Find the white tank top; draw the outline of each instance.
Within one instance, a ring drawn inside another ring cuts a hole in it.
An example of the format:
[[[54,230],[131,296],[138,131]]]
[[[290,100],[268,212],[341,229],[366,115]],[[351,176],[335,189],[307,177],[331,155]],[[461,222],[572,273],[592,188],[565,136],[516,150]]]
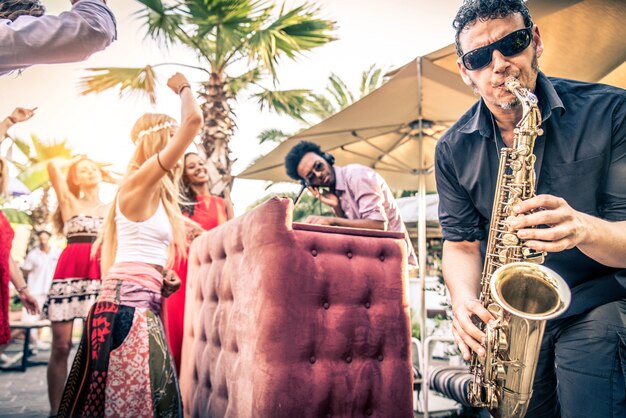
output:
[[[119,199],[116,199],[116,214],[115,219],[117,231],[117,249],[115,262],[139,262],[152,264],[162,266],[166,264],[168,256],[167,248],[173,240],[173,236],[172,227],[162,202],[160,200],[156,212],[147,220],[140,222],[133,222],[126,218],[121,212],[119,205]]]

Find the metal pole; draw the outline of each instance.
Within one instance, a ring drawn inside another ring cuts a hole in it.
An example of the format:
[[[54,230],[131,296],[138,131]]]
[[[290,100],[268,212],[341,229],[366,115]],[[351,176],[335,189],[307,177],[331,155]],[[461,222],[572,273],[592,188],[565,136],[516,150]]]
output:
[[[421,318],[420,319],[420,334],[422,346],[422,353],[424,356],[422,363],[425,367],[429,363],[426,357],[429,350],[424,349],[427,337],[426,320],[427,311],[425,298],[426,284],[426,218],[425,200],[426,190],[426,174],[423,165],[423,127],[422,100],[422,57],[418,57],[417,62],[418,108],[419,133],[418,136],[418,165],[419,169],[418,180],[418,255],[420,287],[421,288],[420,297]],[[422,379],[422,401],[424,418],[428,418],[428,370],[426,369],[421,371]]]

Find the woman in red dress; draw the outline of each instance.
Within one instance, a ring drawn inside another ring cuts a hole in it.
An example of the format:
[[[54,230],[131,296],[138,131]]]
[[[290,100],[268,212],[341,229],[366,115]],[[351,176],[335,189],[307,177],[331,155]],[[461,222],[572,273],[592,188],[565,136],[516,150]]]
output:
[[[39,312],[39,305],[29,291],[21,271],[10,257],[10,253],[14,232],[4,214],[0,210],[0,354],[2,354],[11,339],[9,319],[9,281],[14,285],[23,304],[29,313],[35,314]],[[0,142],[5,138],[10,127],[17,123],[25,121],[32,117],[36,108],[30,109],[18,107],[8,116],[0,121]],[[4,158],[0,158],[0,197],[6,197],[9,178],[7,162]]]
[[[9,320],[9,281],[14,285],[24,306],[28,312],[34,314],[39,312],[39,307],[35,298],[31,295],[20,270],[10,256],[10,253],[14,232],[2,211],[0,211],[0,354],[4,351],[11,339]],[[8,182],[8,173],[6,160],[0,157],[0,196],[5,196]]]
[[[51,320],[52,336],[51,353],[47,370],[48,392],[52,416],[56,416],[68,371],[68,359],[72,346],[73,319],[84,319],[98,296],[101,275],[99,257],[91,257],[91,247],[97,236],[108,206],[99,199],[99,185],[105,178],[110,179],[98,164],[84,157],[76,157],[62,164],[69,165],[67,178],[62,174],[61,167],[54,162],[48,163],[48,173],[58,200],[58,208],[52,219],[56,229],[67,237],[68,244],[60,255],[52,282],[43,311],[43,317]]]
[[[208,172],[206,162],[196,153],[187,153],[184,157],[184,163],[183,174],[181,178],[180,190],[184,198],[181,205],[182,213],[200,225],[205,231],[213,228],[233,218],[233,207],[223,198],[210,193]],[[166,335],[178,371],[180,371],[184,318],[185,297],[186,293],[187,258],[183,259],[177,259],[174,265],[174,269],[182,281],[181,288],[164,302],[164,323]]]

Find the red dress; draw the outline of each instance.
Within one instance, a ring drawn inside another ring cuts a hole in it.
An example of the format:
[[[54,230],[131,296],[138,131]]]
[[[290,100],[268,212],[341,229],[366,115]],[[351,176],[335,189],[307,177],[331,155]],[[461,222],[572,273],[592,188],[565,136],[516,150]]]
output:
[[[163,308],[163,319],[166,336],[176,365],[176,369],[180,371],[181,356],[183,335],[184,315],[187,272],[187,258],[182,260],[177,259],[174,264],[174,269],[182,281],[180,289],[165,300]],[[196,222],[205,230],[209,230],[227,221],[227,214],[224,199],[218,196],[197,196],[193,215],[189,217]]]
[[[9,312],[9,261],[10,253],[14,232],[4,214],[0,210],[0,345],[8,343],[10,339]]]
[[[101,283],[100,262],[99,252],[95,257],[91,257],[92,243],[96,240],[99,229],[102,223],[102,218],[85,215],[77,215],[67,220],[64,226],[64,231],[68,243],[59,258],[47,298],[42,309],[42,316],[53,322],[63,322],[86,317],[91,306],[97,298]]]

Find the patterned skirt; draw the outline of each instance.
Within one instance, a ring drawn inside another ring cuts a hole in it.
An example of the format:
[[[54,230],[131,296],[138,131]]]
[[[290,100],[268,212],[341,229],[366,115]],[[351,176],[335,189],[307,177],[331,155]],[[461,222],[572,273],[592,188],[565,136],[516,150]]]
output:
[[[100,277],[100,256],[91,257],[92,242],[72,242],[68,240],[68,244],[61,254],[59,258],[52,283],[42,310],[42,317],[54,322],[69,321],[79,318],[86,318],[90,308],[96,300],[101,286]]]
[[[161,294],[135,280],[131,282],[117,279],[116,272],[121,270],[115,265],[103,283],[100,295],[88,314],[82,339],[64,390],[58,417],[131,417],[135,418],[172,417],[182,417],[182,406],[179,388],[173,362],[164,337],[162,325],[158,316],[161,303]],[[125,274],[132,273],[132,263],[124,263]]]

